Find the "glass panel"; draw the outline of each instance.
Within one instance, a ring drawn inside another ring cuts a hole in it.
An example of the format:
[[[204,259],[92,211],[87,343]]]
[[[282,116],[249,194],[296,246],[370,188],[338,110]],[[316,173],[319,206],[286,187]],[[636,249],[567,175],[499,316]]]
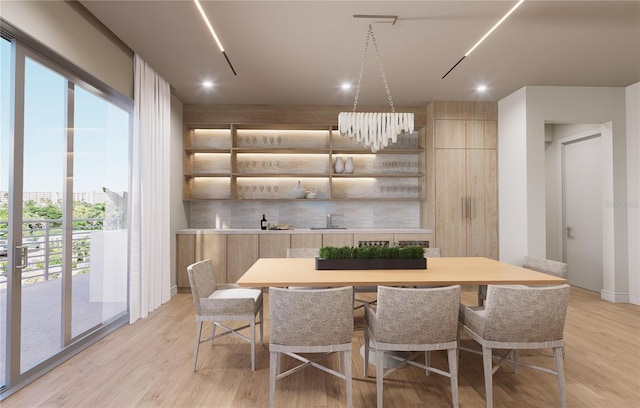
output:
[[[74,120],[73,209],[72,290],[73,298],[71,335],[75,337],[127,311],[127,231],[126,226],[128,174],[129,114],[99,97],[77,86],[74,93]]]
[[[0,139],[0,388],[6,384],[5,370],[6,362],[6,344],[7,334],[6,330],[7,292],[7,265],[8,213],[8,193],[9,187],[8,183],[9,167],[9,128],[10,100],[11,44],[7,41],[1,38],[0,43]]]
[[[64,179],[65,145],[66,82],[63,77],[28,58],[25,65],[25,117],[24,146],[23,245],[28,245],[28,263],[22,274],[21,333],[21,373],[58,352],[62,347],[61,303],[62,243],[62,196]]]

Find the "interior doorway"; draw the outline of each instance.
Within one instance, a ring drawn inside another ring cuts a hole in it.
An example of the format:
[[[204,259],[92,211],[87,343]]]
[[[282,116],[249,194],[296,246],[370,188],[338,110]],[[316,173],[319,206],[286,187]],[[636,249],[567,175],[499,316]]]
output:
[[[560,140],[561,157],[561,166],[563,249],[563,261],[569,265],[568,282],[573,285],[599,292],[603,289],[603,213],[603,194],[601,133],[597,132],[570,137]]]

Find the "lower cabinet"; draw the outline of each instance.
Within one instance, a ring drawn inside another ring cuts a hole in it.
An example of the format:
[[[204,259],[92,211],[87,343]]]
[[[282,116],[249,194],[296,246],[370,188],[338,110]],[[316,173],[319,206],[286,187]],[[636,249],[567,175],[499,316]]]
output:
[[[189,234],[177,234],[177,258],[176,265],[178,293],[190,293],[190,287],[187,272],[187,266],[200,260],[209,259],[213,261],[216,278],[219,283],[235,283],[260,257],[267,258],[286,258],[288,248],[320,248],[324,246],[332,246],[337,247],[367,245],[385,245],[396,246],[402,241],[409,241],[415,244],[427,242],[432,242],[432,234],[359,233],[355,234],[343,233],[328,233],[324,234]]]
[[[223,235],[202,234],[204,235],[197,235],[195,245],[195,255],[196,261],[207,259],[211,259],[213,263],[214,274],[218,283],[227,283],[227,237]]]
[[[328,246],[337,247],[341,247],[348,246],[350,247],[354,245],[354,234],[323,234],[322,239],[322,246],[324,247]]]
[[[323,238],[322,234],[291,234],[291,248],[321,248],[323,243]]]
[[[195,239],[196,235],[190,234],[178,234],[176,237],[176,271],[177,277],[176,281],[178,290],[178,293],[190,293],[190,286],[187,271],[188,266],[195,262]]]
[[[287,250],[290,246],[290,241],[291,235],[277,234],[279,235],[259,235],[259,257],[264,258],[286,258],[287,254]]]
[[[227,283],[235,283],[259,258],[259,235],[253,234],[239,235],[235,234],[227,235]]]

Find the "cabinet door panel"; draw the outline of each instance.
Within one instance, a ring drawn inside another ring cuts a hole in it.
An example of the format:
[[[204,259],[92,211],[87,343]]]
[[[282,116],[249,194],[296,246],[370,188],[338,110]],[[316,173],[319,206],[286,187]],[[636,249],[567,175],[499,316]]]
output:
[[[279,234],[277,235],[259,235],[259,254],[260,258],[287,258],[287,250],[290,246],[290,234]]]
[[[291,234],[291,248],[322,248],[322,234]]]
[[[213,263],[214,273],[218,283],[227,283],[227,264],[226,260],[227,256],[227,235],[207,234],[197,235],[195,246],[196,261],[207,259],[211,259]]]
[[[195,262],[195,235],[189,234],[178,234],[176,237],[176,243],[177,247],[176,252],[176,270],[177,278],[176,280],[179,292],[183,292],[190,293],[190,286],[187,271],[188,266]]]
[[[435,149],[446,148],[465,148],[466,143],[465,138],[465,120],[435,120]]]
[[[228,236],[227,241],[227,283],[235,283],[255,262],[259,257],[259,248],[258,235],[237,235],[233,234]]]
[[[497,121],[480,120],[466,120],[466,148],[489,149],[496,149],[497,141]]]
[[[467,191],[469,206],[469,214],[466,240],[467,250],[467,256],[482,256],[497,259],[497,183],[496,154],[495,150],[479,149],[468,149],[467,154]]]
[[[340,247],[348,246],[350,247],[354,245],[353,234],[323,234],[323,246],[327,246]]]
[[[435,232],[436,246],[440,248],[446,256],[466,256],[466,220],[467,214],[465,156],[465,149],[436,149],[435,153],[436,167],[435,183],[436,219]]]

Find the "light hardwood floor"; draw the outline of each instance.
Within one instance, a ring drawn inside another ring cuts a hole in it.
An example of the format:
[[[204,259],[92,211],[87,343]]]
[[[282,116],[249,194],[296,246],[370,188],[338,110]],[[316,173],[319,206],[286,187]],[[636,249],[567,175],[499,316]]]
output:
[[[256,372],[250,370],[249,344],[230,336],[222,337],[213,349],[204,343],[201,347],[197,373],[192,373],[192,352],[195,324],[191,295],[179,294],[146,319],[120,329],[2,402],[2,408],[30,407],[268,407],[268,346],[258,347]],[[569,407],[633,407],[640,401],[640,307],[627,304],[614,304],[599,300],[598,294],[572,287],[565,332],[567,400]],[[494,407],[547,407],[560,406],[555,376],[524,368],[515,375],[509,366],[504,366],[494,376]],[[438,375],[425,376],[424,371],[412,367],[399,370],[385,380],[384,402],[386,407],[451,407],[449,380]],[[344,382],[316,369],[306,369],[277,383],[276,405],[280,407],[345,407]],[[460,352],[460,407],[484,407],[484,387],[481,356]],[[363,362],[358,351],[363,342],[361,312],[356,312],[356,329],[353,336],[353,407],[372,407],[376,404],[375,379],[363,377]],[[550,350],[521,352],[525,359],[552,364]],[[437,352],[432,354],[437,366],[446,367],[446,356]],[[477,295],[473,292],[463,292],[463,302],[472,305]],[[268,321],[265,327],[265,343],[268,339]],[[464,345],[473,345],[470,340],[463,337]],[[335,356],[331,362],[338,368]]]

